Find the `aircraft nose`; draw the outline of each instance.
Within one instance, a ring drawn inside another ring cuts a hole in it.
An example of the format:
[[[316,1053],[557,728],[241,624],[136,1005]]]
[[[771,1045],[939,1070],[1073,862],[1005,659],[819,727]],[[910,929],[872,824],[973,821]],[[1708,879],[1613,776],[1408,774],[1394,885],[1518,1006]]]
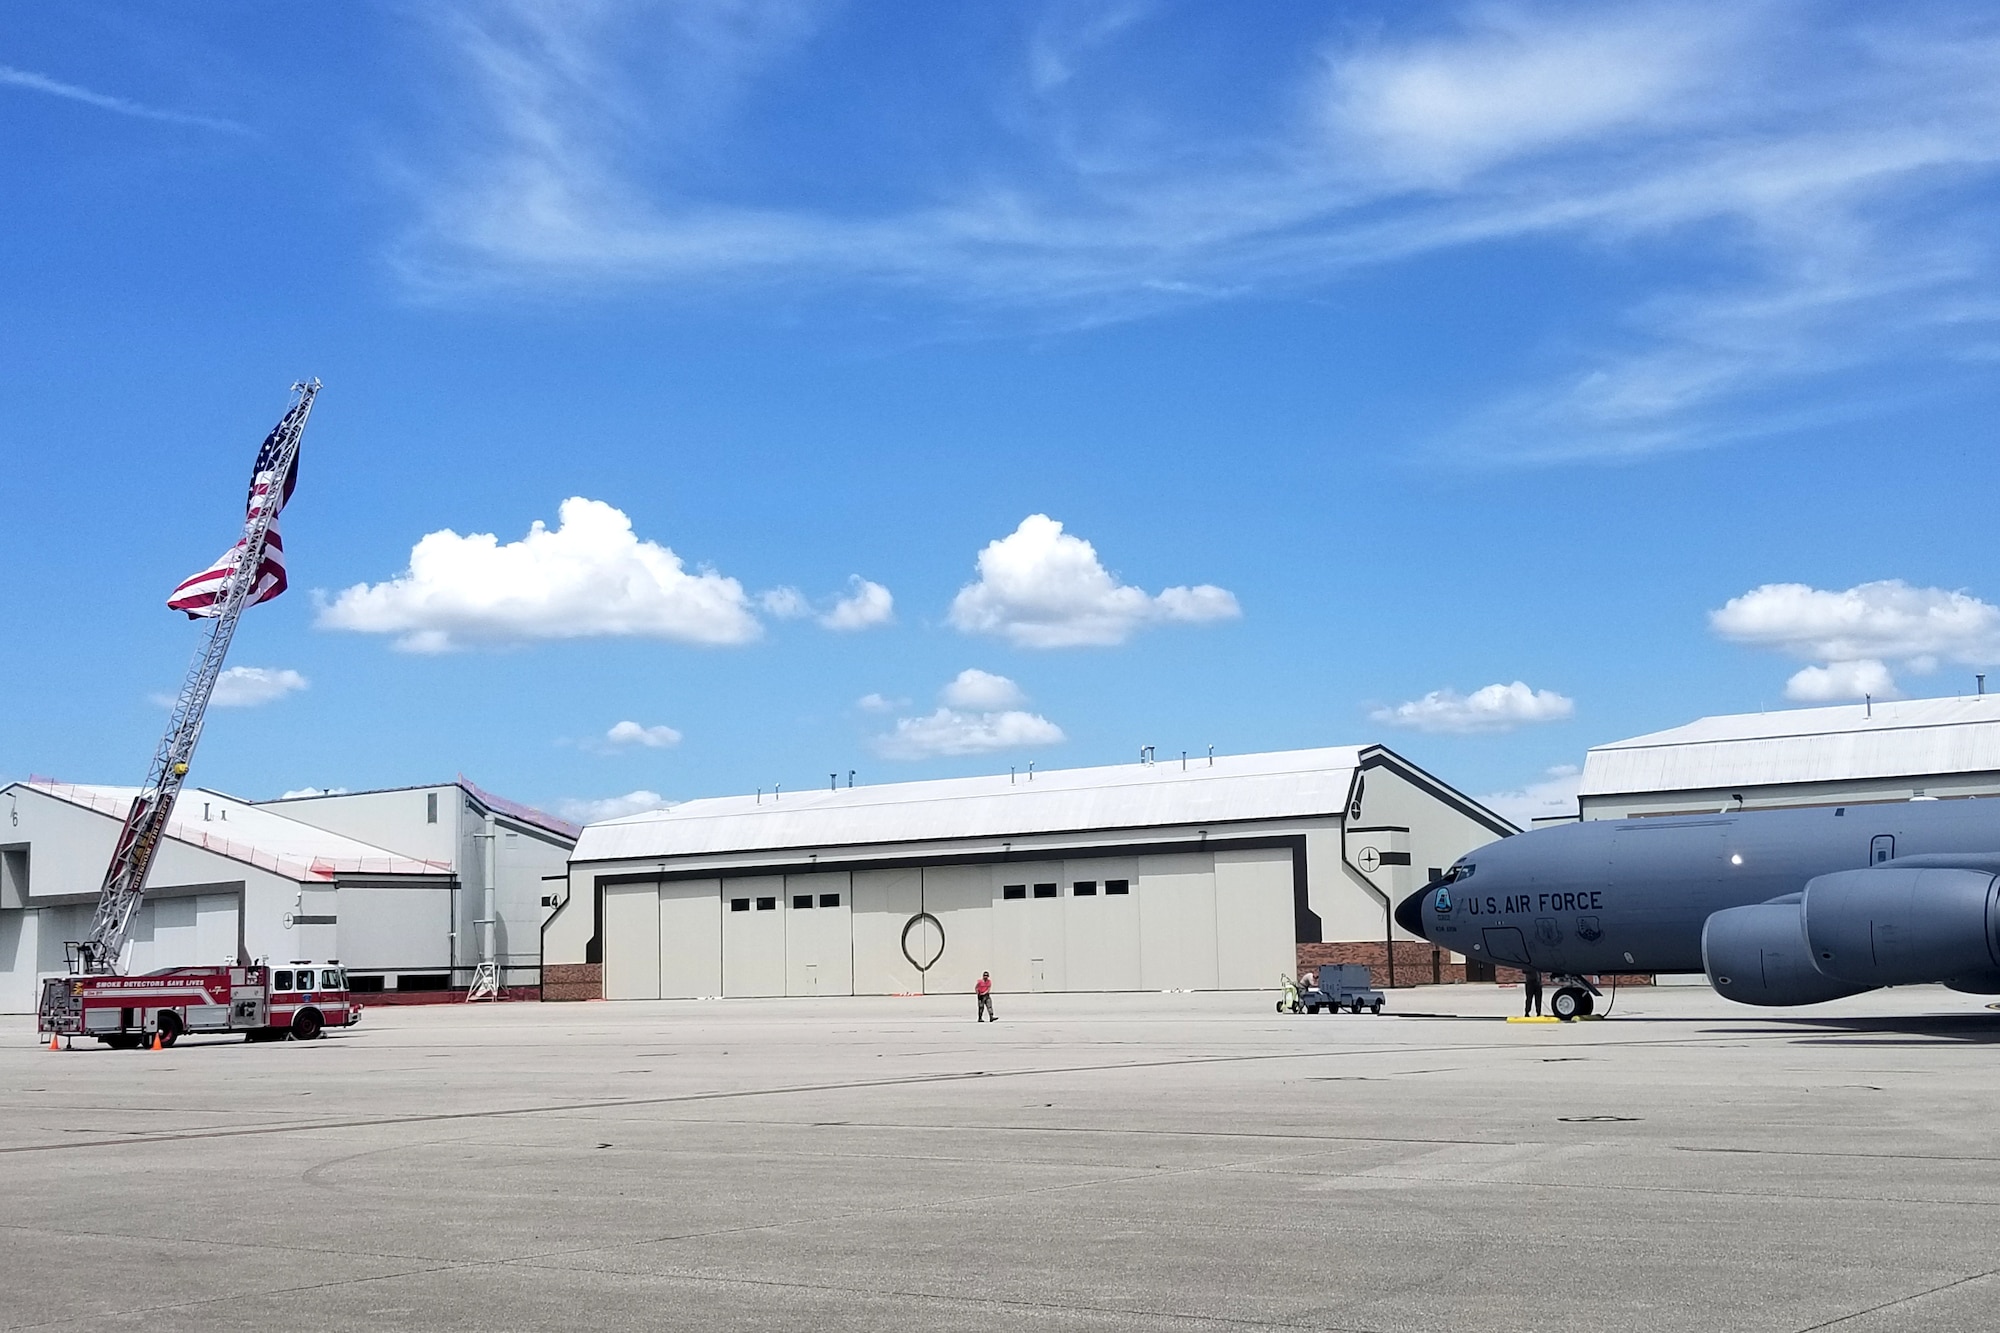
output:
[[[1424,937],[1422,914],[1423,903],[1426,896],[1434,890],[1430,885],[1406,898],[1395,910],[1394,919],[1398,926],[1411,934]]]

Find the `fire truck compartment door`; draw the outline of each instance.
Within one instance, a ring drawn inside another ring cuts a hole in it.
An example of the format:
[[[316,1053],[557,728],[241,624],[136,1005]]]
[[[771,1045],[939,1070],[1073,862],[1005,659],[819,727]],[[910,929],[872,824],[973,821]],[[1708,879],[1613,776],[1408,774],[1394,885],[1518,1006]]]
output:
[[[190,1005],[186,1011],[187,1024],[190,1029],[225,1028],[229,1025],[229,1009],[227,1005]]]
[[[120,1027],[121,1011],[113,1007],[94,1007],[86,1009],[84,1016],[84,1031],[89,1032],[116,1030]]]

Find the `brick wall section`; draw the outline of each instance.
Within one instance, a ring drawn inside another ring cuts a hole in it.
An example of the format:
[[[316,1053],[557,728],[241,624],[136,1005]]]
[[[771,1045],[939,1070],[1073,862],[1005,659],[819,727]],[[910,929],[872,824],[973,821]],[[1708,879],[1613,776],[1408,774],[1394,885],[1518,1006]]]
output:
[[[602,964],[545,964],[543,970],[542,999],[546,1001],[576,1001],[603,999]]]
[[[1397,941],[1394,947],[1395,983],[1398,987],[1466,981],[1465,963],[1453,961],[1450,952],[1421,941]],[[1384,940],[1297,944],[1297,967],[1300,972],[1328,964],[1358,964],[1370,967],[1371,982],[1378,988],[1389,986],[1388,951]],[[1597,979],[1601,987],[1653,985],[1652,974],[1606,974]],[[1495,984],[1520,986],[1523,978],[1519,969],[1495,967]]]
[[[1300,971],[1329,964],[1359,964],[1370,967],[1371,981],[1377,988],[1389,986],[1388,950],[1384,941],[1357,941],[1297,945],[1297,964]],[[1399,986],[1465,981],[1463,963],[1453,963],[1449,952],[1421,941],[1398,941],[1395,946],[1395,984]]]

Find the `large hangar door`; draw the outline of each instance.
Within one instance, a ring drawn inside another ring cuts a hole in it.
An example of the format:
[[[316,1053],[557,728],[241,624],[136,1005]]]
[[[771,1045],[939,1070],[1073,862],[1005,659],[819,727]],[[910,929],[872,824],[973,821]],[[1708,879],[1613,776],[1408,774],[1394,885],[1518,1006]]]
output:
[[[411,887],[340,883],[336,891],[336,955],[350,971],[443,970],[451,965],[452,889],[447,882]]]
[[[786,876],[786,994],[796,996],[853,994],[852,956],[853,944],[849,875],[844,872]]]
[[[607,885],[604,890],[604,992],[607,999],[658,999],[661,994],[660,884],[648,883]]]
[[[33,910],[0,910],[0,1013],[29,1013],[35,1011],[37,1004],[37,941],[40,912]]]
[[[1267,989],[1279,974],[1290,975],[1296,965],[1292,854],[1289,849],[1218,851],[1214,856],[1217,973],[1218,985],[1225,989]]]
[[[1065,866],[1066,977],[1069,989],[1095,991],[1136,990],[1141,988],[1140,939],[1137,899],[1131,892],[1135,863],[1122,859],[1068,861]]]
[[[930,994],[969,992],[983,969],[993,971],[996,985],[1005,990],[1027,990],[1026,969],[1010,972],[996,950],[995,903],[995,876],[1011,873],[1012,867],[964,866],[927,867],[922,871],[924,908],[943,926],[945,945],[937,964],[925,975],[923,990]]]
[[[785,876],[763,876],[722,880],[723,995],[733,997],[780,996],[786,994],[786,925]]]
[[[721,881],[716,879],[663,882],[659,887],[659,995],[663,998],[704,998],[722,995],[721,936]]]
[[[1213,855],[1188,854],[1141,858],[1138,881],[1142,983],[1145,989],[1214,989],[1218,986],[1216,939],[1216,893]]]
[[[851,876],[852,907],[851,916],[854,994],[907,994],[922,991],[922,975],[903,953],[903,930],[921,909],[922,893],[921,872],[915,869],[856,871]],[[919,953],[919,960],[927,963],[931,960]]]

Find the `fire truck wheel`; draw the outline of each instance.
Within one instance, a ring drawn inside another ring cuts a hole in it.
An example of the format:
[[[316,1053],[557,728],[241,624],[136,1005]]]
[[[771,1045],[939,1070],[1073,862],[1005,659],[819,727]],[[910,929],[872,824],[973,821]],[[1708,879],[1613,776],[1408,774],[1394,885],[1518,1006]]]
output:
[[[291,1028],[293,1039],[301,1041],[310,1041],[320,1036],[323,1024],[321,1014],[315,1009],[303,1009],[295,1015]]]
[[[175,1044],[182,1032],[182,1022],[176,1014],[170,1012],[160,1014],[157,1024],[158,1036],[163,1047],[171,1047]]]

